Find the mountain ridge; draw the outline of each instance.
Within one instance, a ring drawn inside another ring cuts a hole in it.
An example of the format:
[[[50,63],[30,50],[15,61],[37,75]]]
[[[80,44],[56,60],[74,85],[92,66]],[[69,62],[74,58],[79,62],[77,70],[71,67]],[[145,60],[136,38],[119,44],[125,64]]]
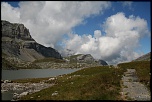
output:
[[[47,57],[52,57],[60,59],[62,59],[62,57],[58,51],[50,47],[46,47],[36,42],[31,36],[29,31],[23,24],[15,23],[9,23],[11,22],[1,20],[2,28],[2,52],[10,56],[12,55],[16,57],[20,56],[22,54],[19,52],[27,52],[23,54],[31,55],[30,54],[30,50],[35,50],[35,53],[39,54],[42,57],[40,58]],[[38,58],[35,54],[35,57],[33,56],[29,56],[34,58],[33,59],[39,59]],[[23,58],[21,59],[26,61],[26,59]],[[6,48],[7,47],[9,48]],[[10,50],[12,51],[9,51]],[[32,51],[31,52],[32,54]],[[14,53],[11,53],[12,52]]]
[[[95,60],[97,59],[93,59],[95,58],[90,54],[79,54],[75,55],[72,55],[64,58],[67,60],[71,59],[69,60],[72,62],[85,63],[91,64],[96,63],[98,63],[100,65],[108,65],[107,62],[101,59]]]
[[[60,53],[56,50],[50,47],[46,47],[38,43],[34,40],[30,34],[29,30],[22,24],[16,23],[10,23],[9,21],[1,20],[1,24],[2,26],[1,30],[2,34],[1,44],[2,50],[2,57],[3,61],[7,61],[11,63],[14,62],[20,64],[23,62],[31,62],[35,60],[41,59],[49,57],[60,59],[62,59],[62,57]]]
[[[66,58],[65,60],[57,50],[50,47],[46,47],[38,43],[34,40],[30,34],[29,30],[24,26],[24,24],[15,23],[11,23],[8,21],[1,20],[2,30],[1,28],[2,34],[2,45],[1,43],[2,49],[2,69],[20,69],[45,68],[81,68],[93,66],[97,66],[108,65],[105,61],[101,60],[98,61],[93,58],[91,54],[79,54],[74,56],[70,58],[70,64],[67,60]]]
[[[148,53],[143,55],[133,60],[134,61],[150,61],[151,59],[151,52]]]

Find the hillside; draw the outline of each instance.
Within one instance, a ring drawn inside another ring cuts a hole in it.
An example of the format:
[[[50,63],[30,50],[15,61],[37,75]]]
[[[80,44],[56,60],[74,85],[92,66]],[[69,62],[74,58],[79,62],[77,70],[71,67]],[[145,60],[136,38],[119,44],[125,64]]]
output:
[[[69,61],[67,62],[78,63],[82,63],[93,64],[104,65],[108,65],[106,62],[106,61],[100,59],[98,60],[94,59],[94,57],[90,54],[79,54],[75,55],[72,55],[64,58],[64,60]]]
[[[107,63],[103,60],[96,60],[89,54],[83,55],[85,54],[80,54],[71,56],[63,59],[59,52],[56,50],[50,47],[46,47],[38,43],[34,40],[30,34],[29,30],[22,24],[16,23],[11,23],[7,21],[1,20],[2,30],[2,45],[1,43],[2,49],[2,69],[19,69],[44,68],[82,68],[94,66],[107,65]]]
[[[87,68],[83,69],[70,74],[58,76],[52,80],[49,81],[50,78],[42,79],[41,81],[49,83],[54,83],[55,81],[55,85],[53,86],[40,91],[26,96],[21,98],[21,100],[121,100],[119,99],[120,95],[119,93],[120,89],[120,84],[121,75],[123,74],[123,70],[120,69],[110,68],[107,66],[99,66],[101,67],[97,67]],[[18,82],[22,82],[21,81],[25,82],[27,80],[18,80]],[[55,96],[54,93],[57,93]],[[33,81],[35,80],[34,78]]]
[[[148,53],[132,61],[150,61],[151,59],[151,52]]]
[[[22,24],[16,23],[11,23],[7,21],[1,20],[2,30],[2,45],[1,43],[2,49],[2,69],[26,69],[45,68],[83,68],[96,66],[107,65],[107,64],[105,61],[101,60],[98,61],[93,58],[92,55],[88,54],[85,55],[83,54],[74,55],[63,59],[59,52],[56,50],[50,47],[46,47],[38,43],[34,40],[30,34],[29,30]]]
[[[10,68],[10,66],[15,69],[17,67],[23,67],[23,63],[24,65],[26,64],[39,59],[48,58],[52,57],[53,58],[62,59],[62,57],[58,51],[50,47],[46,47],[38,43],[32,38],[28,29],[22,24],[14,23],[9,23],[11,22],[1,20],[2,30],[1,28],[2,34],[2,45],[1,43],[2,51],[2,61],[3,59],[2,68],[5,69]]]
[[[149,90],[150,90],[150,62],[148,61],[138,61],[136,62],[123,63],[119,64],[117,68],[113,66],[104,66],[92,67],[79,70],[70,74],[61,75],[54,78],[46,78],[30,79],[26,79],[14,80],[13,82],[30,82],[42,82],[51,83],[49,84],[55,83],[55,85],[53,86],[40,91],[26,96],[21,98],[21,100],[123,100],[123,98],[121,98],[121,79],[123,75],[123,74],[128,68],[131,69],[136,69],[138,78],[140,82],[146,85]],[[130,100],[129,96],[126,100]],[[55,79],[53,80],[48,80],[50,79]]]

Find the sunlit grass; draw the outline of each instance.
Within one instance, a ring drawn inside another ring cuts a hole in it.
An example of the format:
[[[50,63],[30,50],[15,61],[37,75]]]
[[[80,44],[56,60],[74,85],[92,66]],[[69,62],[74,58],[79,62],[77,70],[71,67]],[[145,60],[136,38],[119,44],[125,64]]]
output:
[[[31,98],[29,97],[33,97],[32,99],[35,100],[118,100],[120,96],[119,91],[120,93],[120,80],[123,73],[123,70],[119,68],[119,69],[110,68],[107,66],[101,66],[103,67],[98,67],[86,68],[75,72],[67,75],[59,76],[57,78],[56,83],[57,84],[52,87],[45,89],[30,95],[24,96],[26,97],[21,98],[21,100],[30,100]],[[58,94],[54,96],[51,95],[55,92],[56,90]],[[38,97],[39,96],[41,97]]]
[[[139,78],[140,82],[144,83],[150,90],[150,61],[134,61],[136,62],[122,63],[118,65],[118,66],[122,68],[127,69],[127,68],[130,69],[136,69],[138,78]]]
[[[121,100],[121,94],[120,96],[121,88],[121,80],[122,76],[126,70],[127,69],[133,68],[136,69],[138,77],[139,77],[140,81],[141,82],[145,84],[150,88],[150,83],[149,85],[146,83],[150,82],[150,74],[149,76],[150,70],[150,62],[148,61],[142,61],[138,62],[122,63],[118,65],[118,68],[114,68],[112,65],[110,69],[109,66],[103,66],[87,68],[82,69],[78,71],[74,72],[70,74],[61,75],[56,77],[57,79],[53,82],[55,82],[55,85],[46,89],[44,89],[38,92],[26,96],[21,98],[21,100]],[[31,82],[39,82],[43,80],[44,82],[44,80],[49,83],[53,83],[49,81],[46,81],[50,78],[40,78],[38,79],[27,79]],[[56,92],[57,94],[55,95],[51,95]],[[25,81],[25,80],[22,82],[28,82],[27,80]]]
[[[54,58],[48,57],[50,58],[46,58],[35,60],[33,63],[46,62],[50,62],[61,63],[65,63],[65,61],[61,59]]]

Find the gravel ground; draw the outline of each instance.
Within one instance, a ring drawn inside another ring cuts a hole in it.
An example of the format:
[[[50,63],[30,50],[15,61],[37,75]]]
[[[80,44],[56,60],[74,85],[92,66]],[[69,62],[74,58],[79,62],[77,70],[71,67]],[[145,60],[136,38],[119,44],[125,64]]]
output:
[[[52,86],[55,84],[49,84],[42,82],[39,83],[1,83],[1,92],[11,91],[12,90],[14,94],[13,95],[13,99],[11,100],[17,100],[21,97],[28,94],[32,94],[33,93]]]
[[[122,93],[123,97],[124,97],[128,98],[125,100],[129,100],[144,101],[149,101],[151,100],[151,96],[149,91],[144,85],[140,83],[138,78],[136,74],[136,70],[134,69],[127,69],[127,72],[125,72],[123,77],[122,78],[123,85],[121,86],[123,86],[122,89]]]

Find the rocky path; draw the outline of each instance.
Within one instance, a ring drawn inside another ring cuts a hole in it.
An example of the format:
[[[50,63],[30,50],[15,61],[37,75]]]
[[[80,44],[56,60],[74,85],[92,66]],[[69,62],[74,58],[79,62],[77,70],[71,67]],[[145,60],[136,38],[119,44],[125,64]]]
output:
[[[151,100],[151,96],[149,91],[148,90],[144,85],[140,83],[138,78],[136,74],[136,70],[134,69],[127,69],[127,72],[125,72],[123,77],[122,78],[122,98],[125,100],[129,100],[144,101],[149,101]]]

